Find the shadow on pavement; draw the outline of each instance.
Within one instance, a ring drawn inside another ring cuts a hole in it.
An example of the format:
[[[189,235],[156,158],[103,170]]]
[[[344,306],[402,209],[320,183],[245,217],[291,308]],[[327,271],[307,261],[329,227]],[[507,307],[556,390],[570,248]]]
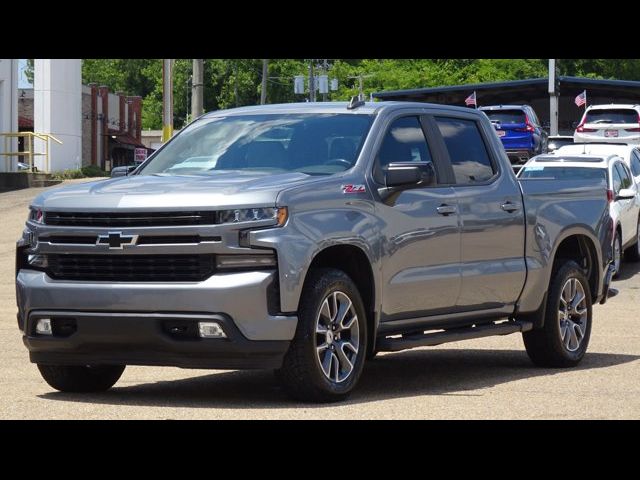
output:
[[[551,375],[560,375],[569,371],[562,369],[545,369],[533,367],[524,350],[441,349],[409,351],[380,356],[366,365],[358,387],[344,405],[423,395],[482,395],[472,391],[527,378]],[[178,380],[115,387],[107,392],[99,394],[73,394],[54,392],[44,394],[39,397],[51,400],[115,405],[167,407],[208,408],[332,408],[332,404],[303,404],[290,400],[278,386],[273,374],[268,371],[231,371]],[[636,361],[640,356],[603,353],[587,353],[580,365],[572,370],[585,370],[603,368]]]
[[[612,286],[615,287],[615,282],[622,280],[627,280],[631,278],[639,272],[640,272],[640,262],[631,262],[623,260],[621,267],[620,275],[613,280]]]

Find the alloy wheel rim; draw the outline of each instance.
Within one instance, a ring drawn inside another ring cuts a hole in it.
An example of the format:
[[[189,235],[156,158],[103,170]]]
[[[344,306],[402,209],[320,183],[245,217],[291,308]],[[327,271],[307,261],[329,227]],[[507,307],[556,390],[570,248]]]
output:
[[[359,333],[359,320],[353,303],[346,293],[339,291],[330,293],[322,302],[316,318],[315,327],[315,342],[316,356],[322,371],[326,378],[335,383],[341,383],[348,379],[354,370],[357,357],[360,348]]]
[[[571,352],[577,351],[585,338],[588,318],[588,312],[586,300],[586,295],[582,284],[575,278],[570,278],[565,283],[561,292],[558,314],[560,328],[561,340],[565,348]]]
[[[621,264],[621,252],[620,243],[619,239],[616,239],[614,246],[614,268],[616,272],[619,272]]]

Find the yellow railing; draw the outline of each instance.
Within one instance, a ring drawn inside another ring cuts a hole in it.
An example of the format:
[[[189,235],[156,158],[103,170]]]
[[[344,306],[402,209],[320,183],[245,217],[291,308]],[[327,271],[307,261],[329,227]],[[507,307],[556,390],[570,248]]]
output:
[[[44,156],[44,171],[49,173],[50,169],[49,156],[49,144],[51,139],[59,144],[64,143],[52,135],[32,132],[10,132],[8,133],[0,133],[0,137],[4,137],[4,150],[0,155],[5,157],[5,171],[12,171],[11,164],[11,158],[15,156],[19,158],[26,156],[28,159],[29,170],[32,172],[36,171],[34,167],[34,156]],[[24,138],[24,150],[16,152],[8,151],[11,138]],[[45,152],[35,152],[34,141],[35,137],[41,140],[45,143]]]

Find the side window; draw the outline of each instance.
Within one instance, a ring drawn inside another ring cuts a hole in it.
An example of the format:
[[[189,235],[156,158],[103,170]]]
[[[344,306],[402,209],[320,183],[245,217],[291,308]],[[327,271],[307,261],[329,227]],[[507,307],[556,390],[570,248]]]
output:
[[[534,125],[539,126],[540,126],[540,123],[535,112],[532,108],[528,108],[528,110],[530,114],[530,119]]]
[[[631,170],[634,176],[639,176],[640,174],[640,156],[637,151],[632,151],[631,156]]]
[[[629,172],[625,165],[619,162],[615,165],[619,172],[621,179],[621,188],[629,188],[633,185],[633,181]]]
[[[615,163],[613,169],[612,167],[613,183],[613,190],[616,195],[617,195],[622,187],[622,178],[616,164]]]
[[[384,182],[383,171],[385,167],[391,163],[408,162],[431,162],[432,158],[430,150],[426,140],[418,116],[410,116],[399,118],[393,121],[386,133],[376,159],[376,164],[374,172],[374,177],[377,182],[383,184]]]
[[[434,117],[447,148],[457,184],[472,184],[484,182],[492,178],[496,171],[489,157],[487,149],[477,124],[475,121],[448,117]]]

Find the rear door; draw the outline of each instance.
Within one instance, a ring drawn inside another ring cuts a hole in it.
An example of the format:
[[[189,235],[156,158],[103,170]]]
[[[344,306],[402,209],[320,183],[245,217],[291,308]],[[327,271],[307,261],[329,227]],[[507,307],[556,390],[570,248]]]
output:
[[[530,148],[531,139],[531,135],[526,128],[526,117],[525,112],[521,109],[502,109],[500,110],[485,110],[484,113],[488,116],[496,130],[498,136],[501,140],[505,148],[510,149],[523,149]]]
[[[636,184],[640,184],[640,151],[634,148],[631,152],[630,157],[630,168],[635,180]]]
[[[636,197],[631,199],[622,199],[616,200],[620,207],[620,213],[622,224],[622,238],[623,246],[634,240],[636,236],[636,232],[638,216],[638,202]],[[616,193],[621,189],[636,189],[631,173],[626,165],[619,161],[614,163],[614,167],[617,171],[617,175],[620,179],[620,187]]]
[[[606,109],[592,109],[587,112],[583,128],[585,132],[597,133],[605,138],[613,139],[622,138],[630,136],[637,136],[640,129],[638,113],[634,109],[628,108],[608,108]]]
[[[455,182],[453,186],[456,195],[462,227],[461,236],[461,266],[462,280],[457,305],[461,311],[476,311],[492,309],[511,309],[518,298],[524,284],[526,273],[524,257],[525,238],[524,215],[520,188],[512,171],[501,171],[496,149],[492,148],[488,135],[492,134],[473,116],[447,114],[434,116],[433,120],[444,144]]]

